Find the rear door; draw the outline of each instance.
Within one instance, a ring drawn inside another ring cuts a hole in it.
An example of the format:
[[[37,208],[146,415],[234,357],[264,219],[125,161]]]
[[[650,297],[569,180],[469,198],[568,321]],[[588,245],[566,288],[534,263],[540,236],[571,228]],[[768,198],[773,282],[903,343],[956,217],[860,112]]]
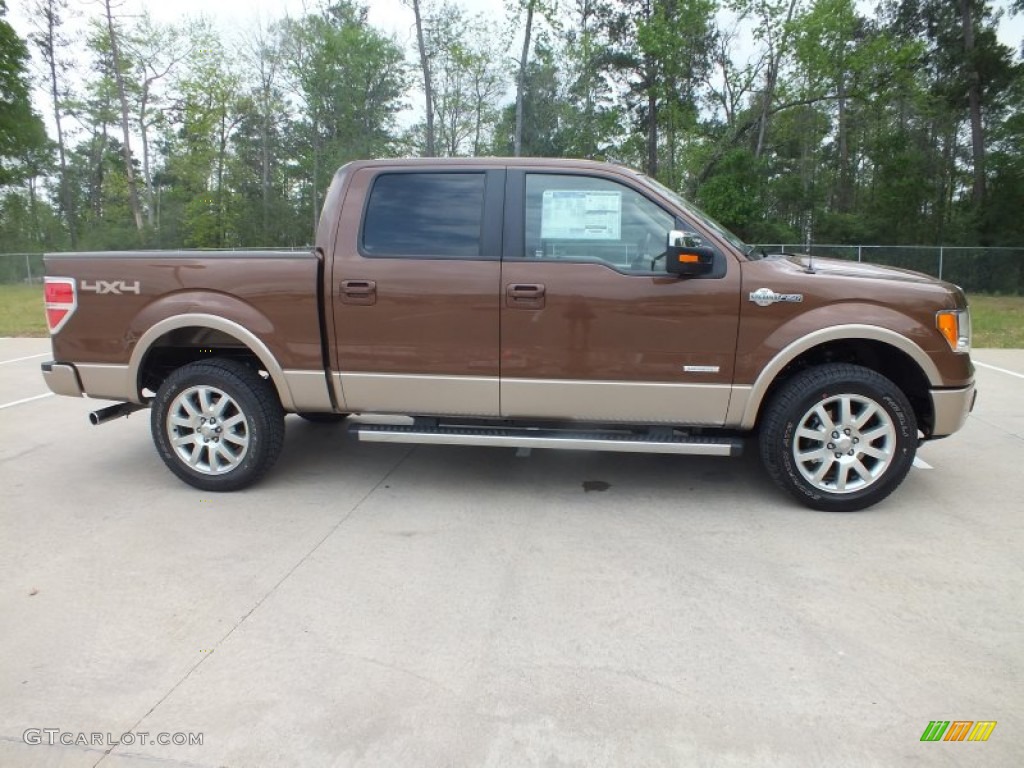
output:
[[[698,222],[682,219],[643,187],[624,177],[596,172],[569,173],[509,168],[507,196],[510,200],[502,274],[502,416],[509,417],[569,418],[609,422],[720,425],[725,421],[731,391],[738,324],[739,268],[731,256],[718,248],[715,271],[706,277],[681,279],[666,273],[663,258],[668,231],[680,228],[696,241],[692,245],[715,245],[706,231],[702,235]]]
[[[361,211],[344,205],[336,242],[332,275],[336,384],[345,410],[419,414],[491,417],[499,415],[499,291],[504,171],[474,166],[456,167],[363,168],[355,172],[346,199],[366,200]]]

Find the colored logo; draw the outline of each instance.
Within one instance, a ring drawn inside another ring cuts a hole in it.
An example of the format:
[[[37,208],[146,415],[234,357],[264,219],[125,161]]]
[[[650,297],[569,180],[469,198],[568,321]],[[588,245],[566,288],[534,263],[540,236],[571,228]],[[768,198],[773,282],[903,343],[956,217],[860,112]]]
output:
[[[998,722],[996,721],[930,721],[919,741],[987,741]]]

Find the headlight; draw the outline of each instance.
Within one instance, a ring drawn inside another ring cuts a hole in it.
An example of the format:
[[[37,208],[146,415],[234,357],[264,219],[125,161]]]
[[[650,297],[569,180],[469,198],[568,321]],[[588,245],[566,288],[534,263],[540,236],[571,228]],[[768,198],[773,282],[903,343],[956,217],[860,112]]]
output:
[[[971,326],[969,309],[961,310],[944,310],[936,313],[936,326],[954,352],[961,353],[969,353],[971,348]]]

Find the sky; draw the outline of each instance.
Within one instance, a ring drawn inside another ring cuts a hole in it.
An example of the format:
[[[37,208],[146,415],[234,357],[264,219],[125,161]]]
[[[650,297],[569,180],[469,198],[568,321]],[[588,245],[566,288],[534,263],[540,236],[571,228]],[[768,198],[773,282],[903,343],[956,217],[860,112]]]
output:
[[[233,30],[243,31],[259,20],[266,22],[279,18],[286,12],[292,15],[301,15],[304,5],[316,4],[314,0],[196,0],[115,0],[117,11],[125,14],[140,13],[144,7],[156,19],[168,22],[176,22],[187,16],[207,15],[215,20],[229,33]],[[399,0],[364,0],[369,10],[369,18],[374,25],[395,35],[402,44],[411,45],[414,39],[414,17],[412,9]],[[1000,26],[999,35],[1002,42],[1019,53],[1024,39],[1024,13],[1013,16],[1006,14]],[[497,25],[503,25],[507,16],[503,0],[453,0],[469,11],[482,13]],[[8,0],[9,20],[21,36],[25,37],[32,30],[28,12],[33,0]],[[72,8],[88,9],[91,16],[99,10],[99,0],[68,0]],[[858,0],[862,11],[869,12],[878,0]],[[1006,7],[1009,0],[992,0],[995,7]]]
[[[111,0],[118,15],[140,14],[145,8],[155,20],[176,24],[186,17],[209,16],[223,30],[229,47],[233,34],[241,35],[261,21],[265,25],[287,13],[294,16],[302,15],[304,6],[316,6],[315,0]],[[393,35],[410,54],[410,62],[414,51],[415,31],[413,11],[400,0],[362,0],[369,8],[369,20],[375,26]],[[508,17],[504,0],[452,0],[471,13],[481,13],[498,28],[503,28]],[[1024,13],[1013,16],[1006,14],[1000,24],[999,39],[1020,55],[1024,36]],[[25,39],[34,29],[28,11],[35,0],[8,0],[8,19],[18,34]],[[102,6],[100,0],[68,0],[70,7],[93,17],[98,15]],[[36,110],[45,116],[49,110],[44,91],[37,90]],[[857,0],[862,12],[869,13],[878,0]],[[1010,0],[992,0],[994,7],[1006,7]],[[36,64],[40,63],[34,47],[30,45]],[[514,56],[517,51],[506,55]]]

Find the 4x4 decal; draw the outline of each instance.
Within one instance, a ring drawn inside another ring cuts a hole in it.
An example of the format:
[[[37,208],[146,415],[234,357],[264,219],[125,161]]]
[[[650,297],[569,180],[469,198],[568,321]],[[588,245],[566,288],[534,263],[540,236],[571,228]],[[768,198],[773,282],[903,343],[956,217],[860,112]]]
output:
[[[80,283],[80,290],[84,292],[93,292],[97,294],[111,294],[118,295],[129,293],[140,295],[141,291],[140,281],[134,281],[130,282],[122,280],[112,281],[98,280],[94,281],[82,280]]]

